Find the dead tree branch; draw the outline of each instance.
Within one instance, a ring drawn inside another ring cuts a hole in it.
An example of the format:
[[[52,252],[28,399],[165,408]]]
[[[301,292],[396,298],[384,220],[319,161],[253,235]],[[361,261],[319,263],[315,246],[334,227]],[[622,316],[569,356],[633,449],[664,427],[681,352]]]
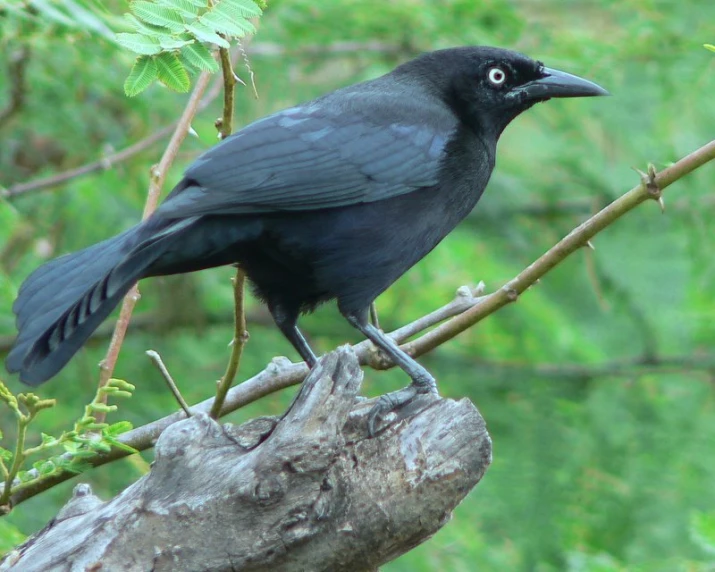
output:
[[[219,425],[204,414],[176,423],[163,432],[156,445],[156,459],[151,472],[106,504],[92,495],[88,485],[78,485],[74,497],[45,529],[9,555],[0,570],[46,571],[59,570],[170,570],[175,572],[200,570],[285,571],[372,571],[429,538],[448,521],[452,510],[481,479],[491,460],[491,443],[482,418],[468,400],[454,401],[432,396],[421,397],[400,413],[400,418],[371,439],[367,435],[367,413],[373,403],[356,401],[362,377],[357,357],[348,346],[326,355],[305,382],[291,408],[282,419],[260,417],[237,428]]]

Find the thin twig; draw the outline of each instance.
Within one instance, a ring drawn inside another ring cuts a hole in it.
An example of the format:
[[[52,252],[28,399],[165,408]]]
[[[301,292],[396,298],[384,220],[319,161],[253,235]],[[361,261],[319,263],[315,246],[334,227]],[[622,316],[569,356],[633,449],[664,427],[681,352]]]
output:
[[[475,300],[466,311],[405,347],[415,352],[424,353],[430,350],[434,338],[427,337],[445,327],[452,334],[452,324],[466,316],[473,320],[475,313],[479,319],[495,311],[507,303],[500,303],[499,293],[505,291],[505,296],[513,296],[512,288],[524,287],[528,279],[533,284],[536,280],[535,276],[541,276],[583,245],[598,232],[646,200],[656,198],[648,185],[642,184],[627,193],[577,228],[543,256],[523,271],[519,276],[497,292]],[[285,358],[275,358],[267,368],[252,378],[234,387],[228,392],[222,411],[223,416],[278,390],[301,383],[308,373],[308,367],[303,363],[294,364]],[[654,181],[659,191],[715,158],[715,141],[712,141],[679,161],[656,176]],[[182,414],[176,413],[132,430],[119,436],[121,442],[139,451],[152,447],[158,437],[166,427],[184,418]],[[11,502],[14,506],[76,475],[68,471],[59,471],[44,479],[40,479],[21,485],[11,497]],[[87,460],[93,466],[99,466],[127,456],[128,452],[113,448],[109,453]],[[359,343],[354,348],[362,365],[371,365],[372,352],[368,341]],[[191,407],[192,413],[209,412],[215,399],[211,398]],[[399,342],[398,336],[392,336]]]
[[[10,199],[31,192],[56,187],[69,180],[98,171],[109,169],[149,148],[173,132],[176,124],[172,124],[156,131],[144,139],[120,151],[107,155],[101,159],[73,169],[25,183],[20,183],[0,191],[0,196]]]
[[[236,275],[232,280],[234,292],[234,334],[231,344],[231,354],[224,374],[217,384],[215,401],[210,411],[210,416],[216,419],[220,417],[224,401],[238,371],[243,350],[248,338],[246,323],[244,302],[245,296],[245,274],[241,268],[237,266]],[[224,104],[222,118],[217,126],[222,140],[232,133],[236,78],[227,49],[221,48],[219,52],[224,83]]]
[[[167,173],[179,150],[180,146],[187,134],[194,116],[197,112],[201,99],[211,77],[209,73],[203,72],[197,80],[193,91],[181,117],[158,165],[152,167],[148,194],[142,218],[146,219],[156,208]],[[135,284],[124,298],[120,312],[120,316],[114,331],[106,356],[100,365],[100,372],[99,387],[106,385],[112,375],[129,323],[133,309],[140,296],[138,288]],[[97,414],[97,423],[103,422],[103,415]]]
[[[158,352],[151,350],[147,350],[145,353],[156,366],[160,372],[167,385],[182,409],[186,414],[187,418],[191,416],[190,408],[180,392],[173,378],[169,372]]]
[[[225,399],[238,371],[243,350],[249,336],[247,331],[244,305],[245,273],[238,267],[235,276],[232,280],[234,292],[234,334],[231,344],[231,355],[224,375],[218,383],[215,399],[210,411],[210,416],[217,420],[221,415]]]

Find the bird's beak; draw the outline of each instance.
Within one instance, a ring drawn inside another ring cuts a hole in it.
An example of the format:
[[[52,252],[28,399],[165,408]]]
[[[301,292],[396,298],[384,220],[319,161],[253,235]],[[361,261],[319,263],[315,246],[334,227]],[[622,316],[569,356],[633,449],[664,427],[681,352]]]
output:
[[[518,87],[512,90],[515,96],[530,100],[541,100],[551,98],[587,97],[610,95],[608,91],[593,82],[565,72],[544,67],[540,70],[544,75],[543,77]]]

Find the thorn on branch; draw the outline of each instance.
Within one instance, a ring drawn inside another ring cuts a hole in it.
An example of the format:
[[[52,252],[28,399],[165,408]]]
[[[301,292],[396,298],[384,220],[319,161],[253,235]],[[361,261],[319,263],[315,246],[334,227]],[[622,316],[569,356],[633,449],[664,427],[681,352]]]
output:
[[[585,244],[585,246],[591,250],[595,251],[596,250],[594,245],[593,244],[590,240],[587,240]]]
[[[662,195],[662,191],[657,184],[656,177],[657,173],[655,167],[652,163],[649,163],[647,169],[647,173],[645,173],[639,169],[634,167],[634,169],[640,176],[642,186],[648,194],[650,198],[656,201],[661,208],[661,212],[665,212],[665,204]]]

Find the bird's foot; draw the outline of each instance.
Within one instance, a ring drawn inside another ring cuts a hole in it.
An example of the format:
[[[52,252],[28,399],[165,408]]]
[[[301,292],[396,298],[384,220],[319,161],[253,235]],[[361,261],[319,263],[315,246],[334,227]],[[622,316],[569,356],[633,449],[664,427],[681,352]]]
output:
[[[409,403],[419,395],[430,394],[438,395],[438,392],[435,380],[431,377],[424,379],[415,379],[412,384],[404,388],[386,394],[380,397],[377,402],[370,411],[367,418],[368,426],[368,434],[370,438],[374,437],[378,425],[385,415],[402,407]]]

